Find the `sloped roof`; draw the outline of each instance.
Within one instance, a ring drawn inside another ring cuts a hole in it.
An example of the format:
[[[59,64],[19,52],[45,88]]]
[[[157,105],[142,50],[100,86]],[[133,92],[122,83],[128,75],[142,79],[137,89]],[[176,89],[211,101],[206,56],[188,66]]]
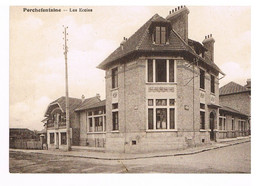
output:
[[[236,83],[232,81],[231,82],[225,85],[219,89],[219,95],[223,95],[234,94],[244,92],[251,91],[249,90],[245,87]]]
[[[109,55],[104,61],[97,66],[97,68],[104,69],[111,63],[121,58],[138,51],[142,52],[146,52],[150,51],[155,52],[161,52],[186,51],[200,59],[202,61],[216,70],[222,73],[215,63],[212,62],[208,59],[201,58],[200,56],[196,54],[194,50],[172,29],[171,30],[169,37],[169,44],[161,45],[154,45],[151,39],[151,35],[149,33],[149,29],[152,23],[156,21],[157,22],[158,20],[162,22],[167,22],[169,21],[162,17],[157,14],[156,14],[151,18],[142,26],[124,43],[123,48],[119,46],[116,50]]]
[[[90,109],[100,107],[102,107],[106,105],[106,100],[102,100],[102,101],[91,104],[86,105],[76,109],[75,111],[87,110]]]
[[[69,108],[70,112],[73,112],[75,109],[89,105],[99,102],[101,101],[95,96],[96,97],[93,97],[86,99],[82,102],[82,99],[75,98],[69,97]],[[45,116],[50,106],[54,104],[58,104],[61,108],[64,113],[66,109],[66,98],[67,97],[63,96],[50,103],[45,114]]]
[[[220,110],[226,111],[232,113],[233,113],[244,116],[248,117],[248,115],[240,112],[232,108],[225,106],[221,106]]]

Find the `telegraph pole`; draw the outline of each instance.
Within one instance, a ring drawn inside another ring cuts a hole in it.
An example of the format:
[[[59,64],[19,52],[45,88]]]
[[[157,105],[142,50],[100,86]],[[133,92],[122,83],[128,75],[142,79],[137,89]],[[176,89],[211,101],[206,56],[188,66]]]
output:
[[[67,40],[68,42],[67,35],[68,35],[67,31],[68,27],[63,25],[64,29],[63,35],[64,33],[64,38],[63,38],[65,43],[64,48],[65,64],[65,83],[66,99],[65,98],[66,106],[66,132],[67,146],[66,150],[69,151],[71,150],[70,133],[70,125],[69,108],[69,101],[68,84],[68,74],[67,55],[68,51]]]

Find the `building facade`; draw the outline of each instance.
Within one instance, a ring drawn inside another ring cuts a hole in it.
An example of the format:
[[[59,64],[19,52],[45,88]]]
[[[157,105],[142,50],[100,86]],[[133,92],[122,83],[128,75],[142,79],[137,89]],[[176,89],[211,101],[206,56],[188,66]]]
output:
[[[52,102],[48,105],[47,109],[44,115],[45,119],[43,120],[46,127],[47,137],[47,141],[48,149],[66,149],[67,142],[66,123],[66,110],[65,97],[61,97],[56,100]],[[85,106],[86,105],[92,104],[96,103],[100,101],[98,97],[92,97],[94,98],[85,99],[69,98],[69,103],[70,119],[69,124],[70,122],[70,131],[71,145],[76,145],[76,146],[80,144],[80,131],[79,118],[76,112],[75,111],[76,108]]]
[[[214,62],[214,39],[211,34],[206,36],[202,43],[188,38],[188,8],[181,6],[171,11],[165,19],[157,14],[151,18],[128,39],[124,38],[119,47],[97,67],[105,71],[106,93],[106,100],[90,98],[83,102],[79,98],[71,109],[72,118],[71,122],[72,130],[72,145],[77,145],[100,149],[111,152],[134,153],[150,152],[177,149],[182,149],[192,146],[207,144],[218,140],[218,139],[248,135],[240,131],[244,126],[248,116],[241,112],[227,106],[221,106],[219,98],[219,80],[225,75]],[[45,116],[51,119],[47,128],[48,140],[49,145],[57,148],[57,144],[61,145],[63,128],[55,126],[55,118],[64,115],[64,110],[58,100],[48,106]],[[55,116],[56,111],[61,115]]]
[[[251,125],[250,121],[251,115],[251,81],[252,80],[248,79],[247,84],[243,86],[234,82],[231,82],[227,84],[220,88],[220,96],[219,94],[220,103],[223,107],[224,108],[228,108],[237,112],[235,113],[240,113],[240,117],[238,120],[230,121],[228,122],[230,123],[234,122],[235,128],[233,129],[237,132],[235,136],[243,136],[250,135],[251,133]]]
[[[128,39],[124,38],[124,40],[116,50],[97,67],[106,71],[106,108],[107,112],[106,116],[107,120],[106,147],[107,151],[128,152],[145,152],[184,148],[188,146],[197,145],[214,141],[218,138],[218,134],[219,92],[219,79],[221,74],[224,75],[214,62],[214,43],[215,41],[211,35],[206,36],[202,44],[198,42],[188,38],[188,17],[189,11],[187,7],[181,7],[171,12],[165,19],[156,14],[149,20],[133,35]]]

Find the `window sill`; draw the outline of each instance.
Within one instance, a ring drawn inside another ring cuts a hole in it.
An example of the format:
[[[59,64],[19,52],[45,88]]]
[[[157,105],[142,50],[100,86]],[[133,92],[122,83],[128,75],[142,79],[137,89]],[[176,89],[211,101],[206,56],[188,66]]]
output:
[[[176,132],[179,130],[175,129],[161,129],[163,130],[159,129],[154,129],[156,130],[147,130],[145,131],[149,133],[152,132],[150,133],[156,132],[154,133],[159,132]]]
[[[200,88],[200,91],[206,92],[206,90],[202,88]]]
[[[200,129],[200,132],[208,132],[208,130],[204,129]]]
[[[177,82],[146,82],[146,85],[177,85]]]
[[[119,89],[117,86],[116,88],[112,88],[109,90],[114,91]]]
[[[106,134],[106,132],[87,132],[87,134]]]
[[[115,131],[111,131],[111,133],[119,133],[119,130],[113,130]]]
[[[215,93],[210,92],[210,95],[216,96]]]

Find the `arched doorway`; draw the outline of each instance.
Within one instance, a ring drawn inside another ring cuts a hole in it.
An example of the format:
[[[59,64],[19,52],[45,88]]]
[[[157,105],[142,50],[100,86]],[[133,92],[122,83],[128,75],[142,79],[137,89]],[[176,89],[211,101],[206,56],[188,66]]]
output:
[[[211,141],[215,141],[215,136],[214,132],[215,126],[215,115],[213,110],[210,114],[210,139]]]

